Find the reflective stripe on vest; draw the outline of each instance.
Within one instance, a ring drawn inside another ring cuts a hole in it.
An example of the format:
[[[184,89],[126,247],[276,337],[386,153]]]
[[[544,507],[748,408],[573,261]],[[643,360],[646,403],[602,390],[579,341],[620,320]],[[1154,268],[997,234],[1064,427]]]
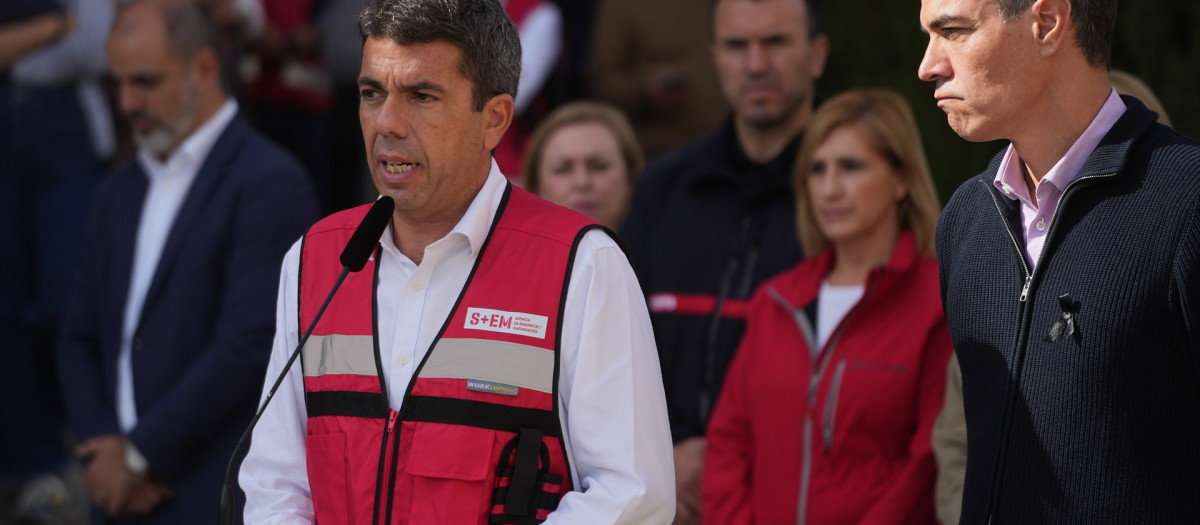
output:
[[[510,185],[457,303],[410,382],[399,413],[388,408],[385,379],[380,375],[374,293],[379,288],[376,261],[348,277],[302,351],[306,406],[309,478],[317,521],[340,523],[541,523],[571,487],[557,404],[559,327],[576,246],[584,233],[595,227],[583,216],[552,206]],[[330,216],[313,227],[303,241],[300,278],[300,326],[306,326],[341,268],[336,256],[368,208],[364,206]]]

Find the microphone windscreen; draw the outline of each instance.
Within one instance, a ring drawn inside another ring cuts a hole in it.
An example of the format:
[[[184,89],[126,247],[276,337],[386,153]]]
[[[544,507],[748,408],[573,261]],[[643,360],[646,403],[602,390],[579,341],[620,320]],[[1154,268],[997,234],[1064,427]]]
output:
[[[394,208],[394,202],[391,197],[383,196],[376,201],[353,234],[340,256],[340,263],[352,272],[357,272],[362,270],[390,221]]]

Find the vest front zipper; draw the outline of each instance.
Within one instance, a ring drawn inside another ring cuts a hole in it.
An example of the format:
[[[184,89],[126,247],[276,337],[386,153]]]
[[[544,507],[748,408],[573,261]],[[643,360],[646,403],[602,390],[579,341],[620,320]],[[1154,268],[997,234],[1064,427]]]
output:
[[[387,463],[389,438],[395,438],[394,430],[399,412],[389,408],[389,414],[383,428],[377,472],[373,510],[372,524],[377,525],[381,523],[387,523],[387,515],[381,516],[381,504],[383,500],[384,489],[387,489],[387,501],[391,501],[391,485],[385,486],[384,481],[385,467]]]
[[[391,433],[391,438],[393,446],[390,461],[390,470],[389,479],[387,485],[387,501],[384,515],[383,516],[383,525],[391,523],[391,519],[396,491],[395,487],[398,465],[398,458],[400,450],[400,439],[399,432],[394,431],[395,423],[399,413],[393,410],[389,420],[389,428],[393,430]]]

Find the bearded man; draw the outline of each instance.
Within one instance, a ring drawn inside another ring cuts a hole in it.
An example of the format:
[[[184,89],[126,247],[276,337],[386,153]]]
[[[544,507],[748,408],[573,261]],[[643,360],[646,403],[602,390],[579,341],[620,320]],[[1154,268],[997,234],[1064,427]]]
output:
[[[119,109],[130,121],[139,150],[136,161],[107,178],[98,188],[81,241],[83,250],[58,349],[59,370],[70,421],[85,464],[84,481],[94,505],[92,523],[117,523],[144,514],[139,523],[185,523],[214,512],[224,468],[238,438],[251,418],[271,347],[276,272],[289,245],[317,218],[317,206],[310,181],[298,163],[247,125],[222,87],[219,35],[208,15],[193,2],[138,0],[120,11],[107,45],[109,61],[119,92]]]

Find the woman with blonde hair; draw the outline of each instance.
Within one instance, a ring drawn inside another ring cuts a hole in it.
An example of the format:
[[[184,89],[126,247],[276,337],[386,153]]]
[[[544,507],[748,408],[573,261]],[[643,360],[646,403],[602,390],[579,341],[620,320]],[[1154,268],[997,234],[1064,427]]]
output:
[[[941,307],[933,244],[939,205],[910,107],[899,95],[887,90],[854,90],[832,98],[818,109],[806,130],[796,166],[795,188],[800,239],[810,258],[766,282],[752,298],[745,336],[729,371],[707,433],[708,446],[702,485],[702,514],[705,522],[726,524],[823,523],[854,524],[934,524],[933,489],[935,472],[930,431],[942,406],[946,368],[952,349]]]
[[[542,121],[534,133],[523,165],[522,184],[527,190],[551,202],[579,211],[616,231],[627,213],[634,184],[644,165],[642,150],[627,119],[616,109],[605,104],[589,102],[575,102],[560,107]]]
[[[1109,74],[1110,84],[1119,94],[1132,96],[1142,101],[1147,108],[1158,114],[1158,122],[1168,127],[1172,127],[1171,121],[1166,111],[1165,107],[1148,85],[1138,77],[1126,71],[1114,69],[1110,69]]]

